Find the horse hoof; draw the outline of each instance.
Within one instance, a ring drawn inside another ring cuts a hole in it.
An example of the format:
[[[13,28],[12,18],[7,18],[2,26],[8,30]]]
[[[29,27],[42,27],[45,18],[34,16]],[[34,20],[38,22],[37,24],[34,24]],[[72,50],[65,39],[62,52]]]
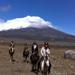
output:
[[[38,72],[35,73],[38,75]]]
[[[31,71],[32,72],[34,72],[33,68]]]

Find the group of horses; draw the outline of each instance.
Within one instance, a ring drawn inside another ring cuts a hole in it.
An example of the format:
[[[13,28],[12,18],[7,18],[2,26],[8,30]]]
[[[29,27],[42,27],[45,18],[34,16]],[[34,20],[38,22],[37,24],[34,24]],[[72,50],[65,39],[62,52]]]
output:
[[[33,53],[28,50],[26,49],[28,48],[24,48],[23,53],[23,55],[24,61],[28,63],[29,62],[28,59],[29,59],[32,66],[32,67],[31,71],[37,74],[40,72],[43,74],[41,75],[48,75],[49,74],[48,71],[48,67],[46,63],[47,57],[44,57],[43,61],[44,59],[44,63],[43,72],[41,69],[41,65],[42,59],[39,55],[39,53],[33,52]],[[15,52],[15,48],[11,48],[9,49],[10,61],[12,62],[16,61],[15,60],[14,61],[13,56]],[[49,68],[51,69],[51,62]]]

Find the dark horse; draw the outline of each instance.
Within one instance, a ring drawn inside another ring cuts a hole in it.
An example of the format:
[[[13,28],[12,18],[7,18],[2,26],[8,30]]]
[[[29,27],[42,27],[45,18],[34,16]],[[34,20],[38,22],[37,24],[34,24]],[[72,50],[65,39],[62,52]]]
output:
[[[13,62],[14,61],[13,56],[15,51],[13,47],[11,47],[10,49],[9,47],[9,52],[10,58],[10,62]]]
[[[34,54],[31,55],[30,58],[32,66],[32,71],[38,73],[38,65],[39,55],[34,53]]]
[[[24,49],[23,53],[24,63],[26,61],[28,63],[29,51],[26,49]]]
[[[31,53],[32,51],[30,58],[32,66],[32,70],[33,72],[37,72],[38,70],[38,62],[39,58],[38,49],[38,45],[35,43],[32,44],[32,48]]]

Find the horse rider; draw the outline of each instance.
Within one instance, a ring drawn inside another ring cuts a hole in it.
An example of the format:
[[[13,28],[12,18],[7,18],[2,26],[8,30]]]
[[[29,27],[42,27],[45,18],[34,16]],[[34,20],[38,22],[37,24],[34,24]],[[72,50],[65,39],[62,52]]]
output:
[[[44,57],[47,57],[46,64],[48,67],[48,74],[50,71],[50,66],[51,66],[49,58],[50,52],[50,50],[48,42],[45,42],[43,47],[41,49],[41,57],[42,59],[41,68],[43,72],[44,62]]]

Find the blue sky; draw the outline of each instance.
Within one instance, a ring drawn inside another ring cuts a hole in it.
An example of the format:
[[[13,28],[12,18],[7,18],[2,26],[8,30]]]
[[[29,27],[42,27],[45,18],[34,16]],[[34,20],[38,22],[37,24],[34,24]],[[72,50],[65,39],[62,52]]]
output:
[[[0,21],[5,22],[3,21],[8,21],[13,19],[20,18],[28,16],[38,16],[47,21],[50,21],[51,22],[53,26],[62,31],[68,33],[75,35],[75,0],[0,0]]]

